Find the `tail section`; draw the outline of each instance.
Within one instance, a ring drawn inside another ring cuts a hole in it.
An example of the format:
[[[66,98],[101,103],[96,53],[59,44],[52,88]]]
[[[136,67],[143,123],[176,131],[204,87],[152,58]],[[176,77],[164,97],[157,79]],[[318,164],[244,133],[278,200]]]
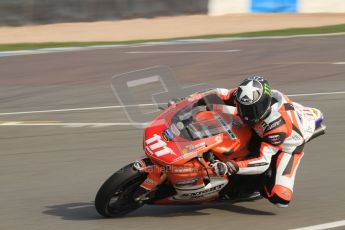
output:
[[[322,135],[325,134],[326,129],[326,125],[323,124],[324,118],[324,117],[321,111],[315,108],[312,108],[312,110],[316,117],[315,122],[315,130],[313,134],[309,140],[308,141],[308,142],[313,139]]]

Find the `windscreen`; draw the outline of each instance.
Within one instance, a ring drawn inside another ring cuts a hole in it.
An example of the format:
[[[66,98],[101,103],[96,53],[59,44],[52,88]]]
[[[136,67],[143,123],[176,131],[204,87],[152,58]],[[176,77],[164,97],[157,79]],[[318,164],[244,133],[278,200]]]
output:
[[[171,127],[172,131],[178,132],[181,137],[188,140],[196,140],[205,138],[216,135],[220,133],[224,133],[228,134],[231,139],[235,139],[236,137],[231,128],[231,121],[228,117],[227,121],[221,114],[217,113],[207,114],[207,116],[202,116],[201,112],[202,113],[206,111],[206,106],[198,106],[188,105],[177,113],[175,115],[172,119],[172,123]]]

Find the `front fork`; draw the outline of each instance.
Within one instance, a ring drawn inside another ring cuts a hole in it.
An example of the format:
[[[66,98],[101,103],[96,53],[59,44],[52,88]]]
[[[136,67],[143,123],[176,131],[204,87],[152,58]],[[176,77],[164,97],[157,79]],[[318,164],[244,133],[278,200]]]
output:
[[[143,158],[134,162],[133,167],[137,170],[143,173],[147,173],[147,177],[140,185],[134,193],[134,200],[141,202],[150,199],[149,194],[154,190],[162,183],[166,180],[167,177],[164,171],[164,168],[155,164],[152,163],[149,158]]]
[[[142,182],[135,192],[133,196],[135,201],[141,202],[154,199],[151,195],[156,196],[156,194],[152,191],[157,191],[157,187],[163,184],[167,180],[168,176],[172,176],[172,183],[191,180],[192,179],[197,179],[196,184],[190,186],[195,186],[200,185],[207,186],[211,181],[211,177],[214,177],[213,172],[210,168],[209,164],[212,160],[205,156],[201,157],[201,156],[192,161],[191,161],[185,165],[176,167],[168,168],[157,165],[151,162],[150,158],[143,158],[136,161],[133,165],[134,168],[139,171],[147,174],[147,178]],[[172,193],[171,188],[168,193]],[[223,176],[228,180],[226,175]],[[173,188],[174,193],[177,192]]]

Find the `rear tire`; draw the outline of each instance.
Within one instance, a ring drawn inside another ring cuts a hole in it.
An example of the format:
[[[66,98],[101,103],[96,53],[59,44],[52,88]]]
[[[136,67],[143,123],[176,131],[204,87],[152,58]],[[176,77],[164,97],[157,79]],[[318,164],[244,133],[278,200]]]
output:
[[[133,193],[146,178],[148,176],[144,173],[142,173],[133,168],[133,162],[118,171],[108,178],[106,182],[102,185],[97,194],[95,200],[95,207],[98,213],[103,216],[108,218],[113,217],[119,217],[124,215],[137,209],[144,204],[137,202],[133,200]]]

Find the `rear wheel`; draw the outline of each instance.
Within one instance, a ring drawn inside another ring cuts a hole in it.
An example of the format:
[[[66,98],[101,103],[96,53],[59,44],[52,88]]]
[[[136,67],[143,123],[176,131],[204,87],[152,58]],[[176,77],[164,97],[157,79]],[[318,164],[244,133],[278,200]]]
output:
[[[220,193],[220,199],[224,201],[230,201],[234,202],[245,201],[249,201],[259,199],[261,198],[260,191],[263,185],[263,179],[264,181],[263,175],[235,175],[231,176],[230,181],[223,189]]]
[[[119,217],[124,215],[137,209],[143,205],[141,203],[134,201],[133,196],[134,193],[139,186],[146,178],[146,174],[140,172],[133,168],[133,164],[129,164],[115,173],[110,177],[107,180],[101,187],[98,192],[95,199],[95,206],[98,213],[105,217]]]

